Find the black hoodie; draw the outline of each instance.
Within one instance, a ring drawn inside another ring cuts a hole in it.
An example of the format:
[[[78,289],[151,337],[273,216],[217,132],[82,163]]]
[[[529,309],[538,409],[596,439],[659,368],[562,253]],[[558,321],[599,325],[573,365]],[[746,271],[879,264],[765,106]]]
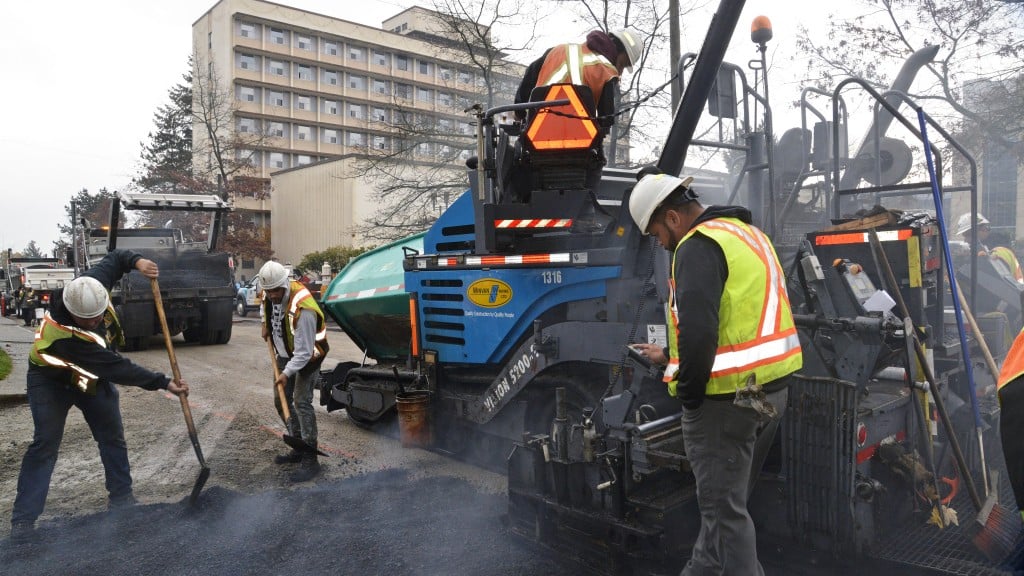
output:
[[[81,339],[72,337],[59,340],[51,345],[47,352],[68,362],[73,363],[98,376],[101,381],[109,381],[119,384],[136,386],[149,390],[166,389],[170,380],[163,374],[138,366],[115,351]],[[141,256],[128,250],[114,250],[82,275],[96,278],[109,290],[125,274],[130,272]],[[54,321],[66,326],[75,326],[73,318],[64,306],[61,291],[56,291],[52,299],[50,314]],[[71,371],[47,366],[39,366],[29,363],[29,371],[68,385],[73,381]],[[93,332],[105,336],[105,329],[102,325]]]
[[[699,407],[704,400],[706,388],[714,362],[718,344],[719,322],[719,310],[726,280],[728,276],[728,268],[723,251],[716,242],[701,234],[695,234],[679,248],[675,259],[676,297],[679,324],[678,343],[680,365],[678,375],[677,396],[685,407],[692,409]],[[749,209],[737,206],[708,206],[694,222],[692,226],[717,218],[730,217],[751,225],[752,219]],[[720,395],[722,399],[732,398],[732,394]]]

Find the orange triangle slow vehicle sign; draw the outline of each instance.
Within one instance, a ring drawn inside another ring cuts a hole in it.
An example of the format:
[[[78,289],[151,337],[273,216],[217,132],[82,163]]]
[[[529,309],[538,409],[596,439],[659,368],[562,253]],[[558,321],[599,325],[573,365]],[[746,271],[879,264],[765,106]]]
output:
[[[568,99],[569,104],[540,110],[528,129],[527,136],[534,148],[540,150],[589,148],[597,135],[597,128],[572,85],[566,84],[552,85],[544,101]],[[557,111],[562,114],[551,114],[549,110]]]

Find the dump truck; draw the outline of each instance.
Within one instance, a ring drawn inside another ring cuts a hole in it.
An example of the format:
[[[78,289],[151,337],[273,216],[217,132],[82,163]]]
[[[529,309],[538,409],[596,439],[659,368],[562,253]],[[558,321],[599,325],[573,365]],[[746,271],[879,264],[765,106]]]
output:
[[[225,344],[230,340],[235,294],[230,254],[216,250],[223,216],[232,209],[230,204],[215,195],[118,193],[116,202],[112,202],[108,226],[85,229],[86,242],[76,244],[76,260],[84,270],[115,248],[130,249],[157,263],[160,269],[159,285],[168,327],[172,335],[183,334],[185,341],[204,345]],[[125,350],[146,350],[152,336],[161,333],[161,326],[155,310],[150,280],[133,270],[115,286],[112,292],[112,300],[125,333]],[[182,211],[210,213],[206,239],[188,240],[180,228],[121,228],[121,208],[128,210]]]
[[[588,573],[628,574],[677,573],[687,558],[699,529],[695,484],[680,431],[680,403],[668,395],[659,369],[631,352],[628,343],[666,343],[669,254],[636,228],[627,206],[638,171],[604,168],[597,186],[586,184],[599,152],[592,110],[580,105],[586,87],[557,84],[534,93],[534,101],[478,112],[478,156],[467,163],[469,187],[424,234],[366,252],[341,271],[324,294],[321,305],[365,353],[322,370],[320,396],[329,411],[342,410],[358,425],[397,435],[404,445],[424,447],[503,471],[508,475],[508,526],[516,536],[579,562]],[[917,70],[931,59],[927,51],[913,55],[885,95],[855,77],[822,95],[833,117],[805,100],[800,111],[814,127],[778,143],[758,127],[772,124],[751,114],[751,100],[768,103],[723,56],[744,2],[722,0],[699,54],[685,55],[678,66],[683,96],[656,165],[665,174],[698,173],[685,162],[700,149],[726,149],[736,170],[720,174],[702,171],[693,185],[705,202],[749,206],[759,227],[771,235],[783,264],[805,363],[790,379],[787,409],[750,501],[763,562],[786,574],[1002,574],[1020,553],[1021,526],[1008,485],[998,437],[999,408],[991,388],[992,376],[970,370],[959,342],[943,249],[942,221],[925,201],[935,184],[940,194],[969,193],[976,206],[976,187],[942,191],[954,154],[973,170],[973,161],[952,137],[930,119],[929,127],[945,144],[930,147],[939,168],[932,181],[913,180],[922,171],[891,170],[888,137],[926,146],[903,97]],[[867,94],[878,122],[860,151],[848,147],[845,92]],[[975,519],[987,508],[1005,513],[1001,546],[978,546]],[[960,515],[961,524],[934,520],[927,487]],[[738,136],[717,141],[693,139],[700,121],[729,123],[729,129],[701,131]],[[508,127],[493,120],[513,110],[525,111],[525,125]],[[898,202],[902,210],[872,210],[879,200]],[[962,278],[966,293],[979,292],[971,277]],[[927,363],[918,362],[915,342],[922,343]]]

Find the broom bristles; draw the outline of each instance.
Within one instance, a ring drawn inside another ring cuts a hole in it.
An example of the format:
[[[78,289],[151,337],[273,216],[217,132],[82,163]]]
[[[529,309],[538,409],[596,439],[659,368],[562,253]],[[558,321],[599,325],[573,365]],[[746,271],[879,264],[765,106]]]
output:
[[[993,491],[989,496],[972,524],[972,543],[990,560],[996,562],[1004,560],[1014,549],[1020,532],[1020,521],[1017,514],[998,504]]]

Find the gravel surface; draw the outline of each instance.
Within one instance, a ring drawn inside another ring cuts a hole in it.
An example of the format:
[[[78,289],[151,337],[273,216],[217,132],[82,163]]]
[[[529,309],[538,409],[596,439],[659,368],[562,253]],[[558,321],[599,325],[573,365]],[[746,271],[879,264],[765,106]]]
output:
[[[332,456],[321,460],[324,472],[313,481],[296,485],[287,480],[293,466],[276,466],[271,459],[288,448],[280,439],[283,428],[273,406],[271,366],[256,319],[236,319],[230,344],[204,347],[174,340],[181,373],[192,389],[190,403],[202,450],[212,473],[195,509],[185,503],[200,470],[176,396],[119,386],[135,492],[141,505],[115,515],[107,514],[103,472],[96,446],[80,413],[72,408],[35,545],[14,546],[7,538],[20,461],[32,437],[32,417],[24,399],[25,365],[33,333],[7,318],[0,318],[0,343],[14,360],[15,371],[0,383],[0,525],[0,563],[3,574],[545,574],[570,574],[579,571],[513,539],[502,523],[506,502],[504,477],[424,450],[402,448],[397,439],[359,429],[340,412],[328,414],[317,405],[320,447]],[[135,361],[159,371],[170,372],[161,338],[154,338],[148,351],[126,354]],[[337,360],[358,360],[362,355],[340,331],[330,331],[331,365]]]

